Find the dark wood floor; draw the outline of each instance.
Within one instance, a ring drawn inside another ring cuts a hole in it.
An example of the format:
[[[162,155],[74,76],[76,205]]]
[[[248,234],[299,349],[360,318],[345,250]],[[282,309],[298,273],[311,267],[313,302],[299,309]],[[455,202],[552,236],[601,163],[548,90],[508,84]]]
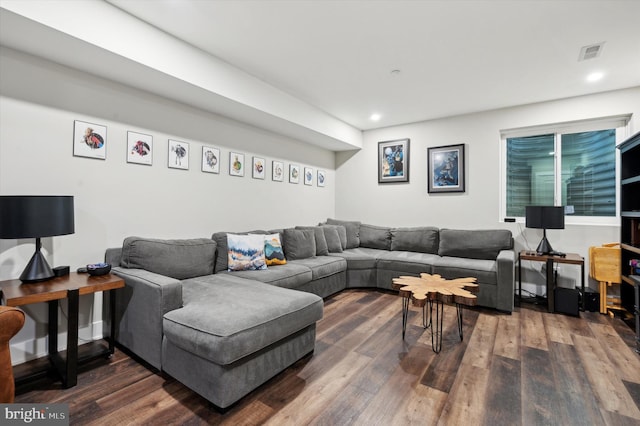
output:
[[[464,342],[458,340],[455,307],[445,307],[443,348],[439,355],[431,350],[431,332],[422,328],[422,315],[412,306],[405,342],[401,338],[401,301],[395,294],[365,290],[348,290],[326,300],[324,318],[319,322],[315,354],[297,363],[249,395],[224,415],[217,412],[202,398],[170,377],[148,368],[119,349],[111,360],[99,360],[81,368],[77,387],[63,390],[58,382],[47,379],[19,389],[15,402],[51,403],[60,402],[69,403],[71,424],[188,424],[359,425],[451,424],[519,425],[640,425],[640,355],[635,353],[634,332],[620,320],[595,313],[581,313],[581,318],[547,313],[533,305],[525,305],[510,316],[485,309],[464,310]]]

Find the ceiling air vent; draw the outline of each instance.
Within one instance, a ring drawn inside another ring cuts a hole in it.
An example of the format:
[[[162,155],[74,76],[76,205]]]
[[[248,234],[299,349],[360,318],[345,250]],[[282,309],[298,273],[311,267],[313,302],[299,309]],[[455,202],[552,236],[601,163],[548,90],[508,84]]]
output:
[[[580,53],[579,57],[579,61],[587,60],[592,59],[597,57],[601,54],[604,42],[599,43],[582,47]]]

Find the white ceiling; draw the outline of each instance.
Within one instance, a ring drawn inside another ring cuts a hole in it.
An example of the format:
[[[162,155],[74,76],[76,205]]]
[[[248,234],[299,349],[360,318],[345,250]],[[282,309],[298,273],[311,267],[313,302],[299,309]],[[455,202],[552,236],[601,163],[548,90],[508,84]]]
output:
[[[198,0],[107,0],[114,6],[298,98],[359,129],[363,130],[473,112],[576,96],[640,85],[640,1],[516,0],[426,0],[422,1],[306,0],[248,0],[238,1]],[[578,61],[581,47],[605,41],[601,55],[595,59]],[[585,76],[594,71],[604,72],[604,78],[596,83],[588,83]],[[375,112],[383,117],[377,122],[370,121],[369,116]],[[391,70],[401,70],[396,76]]]

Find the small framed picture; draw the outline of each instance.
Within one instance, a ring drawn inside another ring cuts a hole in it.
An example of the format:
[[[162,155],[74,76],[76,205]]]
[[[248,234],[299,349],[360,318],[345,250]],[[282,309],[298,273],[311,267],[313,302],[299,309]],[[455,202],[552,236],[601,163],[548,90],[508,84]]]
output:
[[[313,168],[307,167],[305,167],[304,170],[304,184],[307,185],[312,185],[313,183],[313,176],[314,172]]]
[[[75,120],[74,123],[73,150],[73,156],[84,157],[106,160],[107,130],[106,126],[96,124],[77,120]]]
[[[289,169],[289,182],[294,184],[298,184],[299,183],[300,171],[300,166],[298,165],[290,164]]]
[[[455,192],[465,192],[465,148],[464,144],[428,148],[428,193]]]
[[[325,187],[326,171],[322,170],[318,170],[317,173],[317,186],[320,187]]]
[[[279,182],[283,182],[284,176],[284,163],[279,161],[272,161],[272,180],[275,181]]]
[[[168,144],[168,167],[173,168],[185,170],[189,170],[189,144],[185,142],[178,141],[169,139]]]
[[[378,183],[386,183],[409,182],[409,138],[382,142],[378,142]]]
[[[245,164],[244,159],[244,154],[240,153],[230,152],[229,159],[229,175],[234,176],[243,177],[244,175]]]
[[[220,149],[208,146],[202,146],[202,172],[213,173],[218,174],[220,167]]]
[[[147,165],[152,165],[153,153],[153,136],[131,131],[127,131],[127,162],[131,163]]]
[[[266,163],[264,158],[257,157],[253,157],[252,177],[255,179],[265,179],[265,175]]]

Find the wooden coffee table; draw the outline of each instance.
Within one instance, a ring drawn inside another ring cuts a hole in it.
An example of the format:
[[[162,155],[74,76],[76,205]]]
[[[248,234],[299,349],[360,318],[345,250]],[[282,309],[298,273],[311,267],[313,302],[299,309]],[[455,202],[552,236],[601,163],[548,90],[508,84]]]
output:
[[[479,289],[476,283],[477,279],[472,277],[447,280],[436,274],[421,273],[419,277],[411,276],[403,276],[393,279],[392,289],[398,290],[403,299],[403,328],[402,335],[404,340],[410,299],[414,306],[423,307],[423,325],[425,329],[432,327],[432,348],[434,352],[439,353],[442,347],[443,303],[455,303],[457,312],[458,328],[460,339],[463,340],[462,323],[462,307],[467,306],[475,306],[477,302],[476,294]],[[437,331],[433,326],[433,306],[434,302],[436,306],[436,323]],[[427,304],[430,308],[427,317]]]

